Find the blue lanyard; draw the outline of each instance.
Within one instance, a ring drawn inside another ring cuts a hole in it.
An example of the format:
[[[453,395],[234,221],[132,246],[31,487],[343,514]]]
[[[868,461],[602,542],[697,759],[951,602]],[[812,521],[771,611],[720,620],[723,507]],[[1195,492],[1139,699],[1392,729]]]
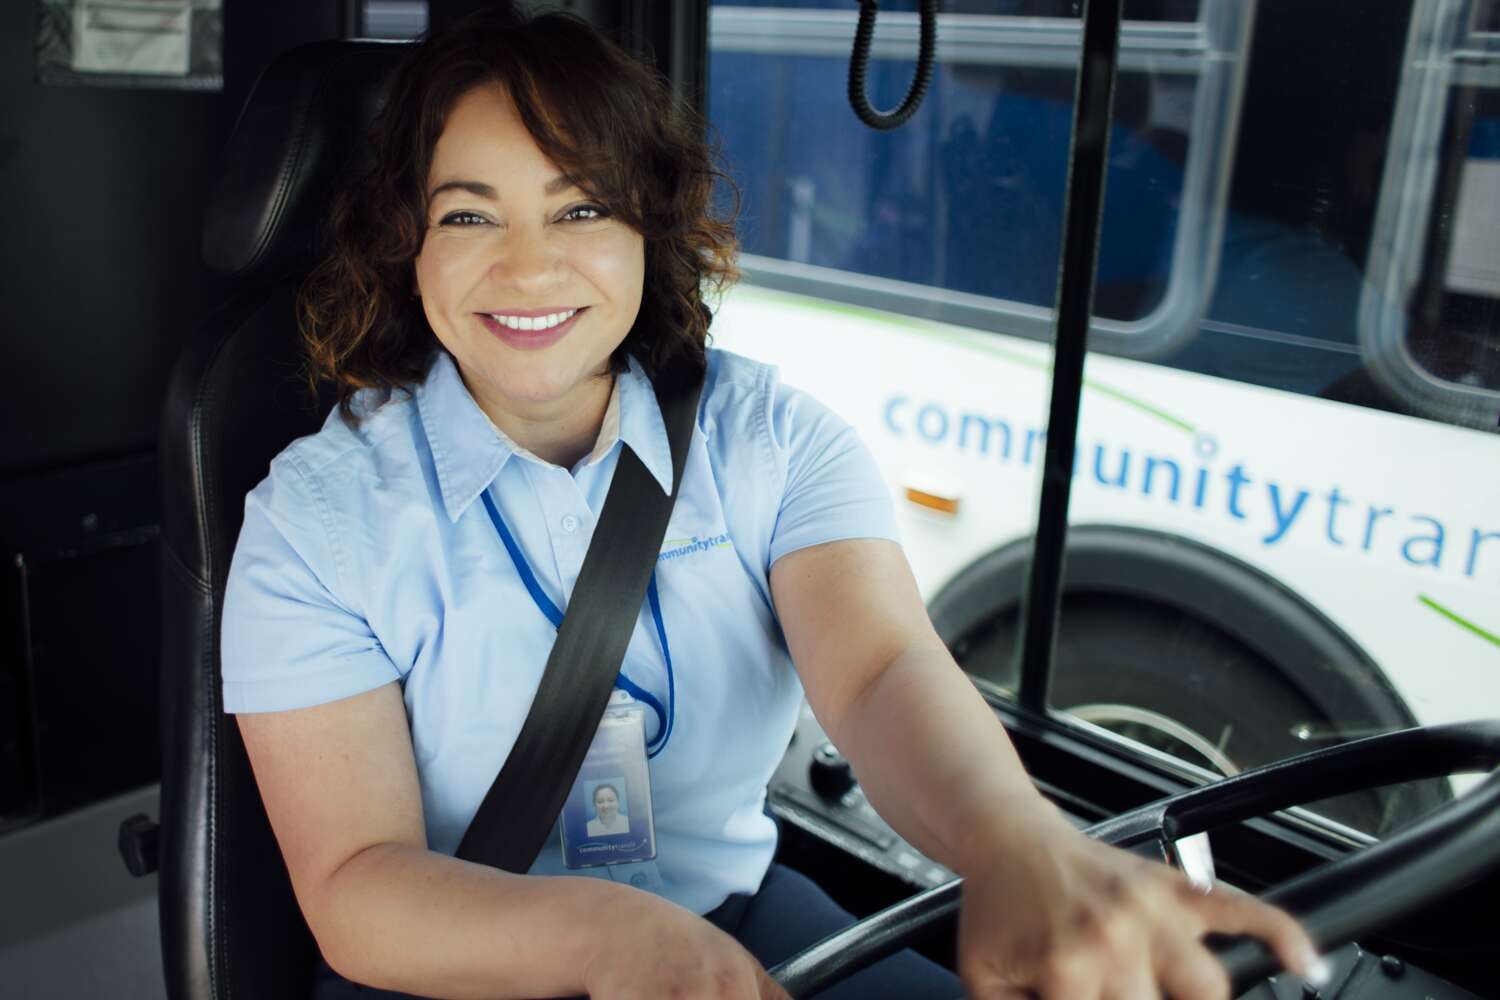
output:
[[[665,710],[660,701],[628,678],[622,669],[614,682],[615,686],[652,708],[658,719],[657,739],[647,742],[648,758],[653,758],[664,749],[671,734],[675,719],[675,687],[671,657],[660,607],[659,594],[653,570],[647,589],[648,600],[664,656],[668,682],[668,705]],[[486,489],[481,495],[487,511],[525,586],[536,605],[556,628],[560,628],[564,615],[544,593]]]

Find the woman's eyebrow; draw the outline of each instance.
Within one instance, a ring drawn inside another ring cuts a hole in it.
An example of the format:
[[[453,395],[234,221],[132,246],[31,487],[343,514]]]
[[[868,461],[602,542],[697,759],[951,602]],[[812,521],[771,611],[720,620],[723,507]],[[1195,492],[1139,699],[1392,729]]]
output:
[[[498,193],[495,188],[481,182],[470,180],[450,180],[439,184],[430,191],[428,197],[429,201],[434,199],[440,194],[449,190],[460,190],[493,201],[499,201]],[[574,178],[566,174],[560,174],[545,185],[544,194],[554,195],[578,186]]]
[[[440,194],[449,190],[460,190],[493,201],[498,201],[498,194],[492,186],[477,181],[465,180],[451,180],[439,184],[429,192],[428,199],[433,200]]]

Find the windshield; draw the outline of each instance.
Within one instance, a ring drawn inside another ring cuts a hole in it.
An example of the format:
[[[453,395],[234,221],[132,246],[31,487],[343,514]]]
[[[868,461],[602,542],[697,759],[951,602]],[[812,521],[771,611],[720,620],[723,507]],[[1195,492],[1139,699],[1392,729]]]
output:
[[[1500,56],[1493,4],[1277,5],[1129,3],[1121,37],[1090,342],[1076,446],[1062,610],[1047,704],[1208,772],[1229,773],[1341,740],[1406,726],[1496,714],[1500,700],[1500,314]],[[867,130],[841,102],[855,14],[834,4],[714,5],[710,31],[709,112],[743,196],[747,283],[722,304],[715,328],[721,346],[767,359],[853,422],[878,458],[903,512],[906,546],[939,630],[978,684],[1003,697],[1019,687],[1016,647],[1046,431],[1050,355],[1080,31],[1071,3],[945,3],[941,7],[937,71],[922,111],[896,133]],[[912,5],[880,16],[868,86],[876,107],[895,106],[911,78],[918,26]],[[1367,832],[1387,831],[1453,792],[1437,782],[1317,806],[1325,815]]]

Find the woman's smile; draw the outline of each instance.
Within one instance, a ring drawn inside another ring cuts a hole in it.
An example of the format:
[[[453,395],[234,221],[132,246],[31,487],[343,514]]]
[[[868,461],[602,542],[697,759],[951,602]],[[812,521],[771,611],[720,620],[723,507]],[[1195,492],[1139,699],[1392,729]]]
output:
[[[574,308],[553,308],[520,312],[513,311],[476,314],[487,329],[509,347],[519,350],[539,350],[549,347],[564,337],[584,315],[588,307]]]

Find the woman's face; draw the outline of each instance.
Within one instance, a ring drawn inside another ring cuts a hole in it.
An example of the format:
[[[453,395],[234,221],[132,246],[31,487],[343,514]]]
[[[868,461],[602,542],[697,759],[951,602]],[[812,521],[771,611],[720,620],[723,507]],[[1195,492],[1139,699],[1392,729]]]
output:
[[[593,380],[607,371],[608,359],[630,330],[639,311],[644,273],[644,242],[641,235],[610,215],[606,207],[590,199],[543,154],[525,128],[504,86],[488,83],[466,93],[454,103],[434,151],[428,182],[427,230],[414,267],[425,316],[439,339],[455,358],[471,392],[486,412],[527,420],[560,420],[595,398],[609,383]]]
[[[614,790],[607,787],[597,788],[594,795],[594,803],[599,819],[606,824],[612,822],[618,813],[618,799]]]

